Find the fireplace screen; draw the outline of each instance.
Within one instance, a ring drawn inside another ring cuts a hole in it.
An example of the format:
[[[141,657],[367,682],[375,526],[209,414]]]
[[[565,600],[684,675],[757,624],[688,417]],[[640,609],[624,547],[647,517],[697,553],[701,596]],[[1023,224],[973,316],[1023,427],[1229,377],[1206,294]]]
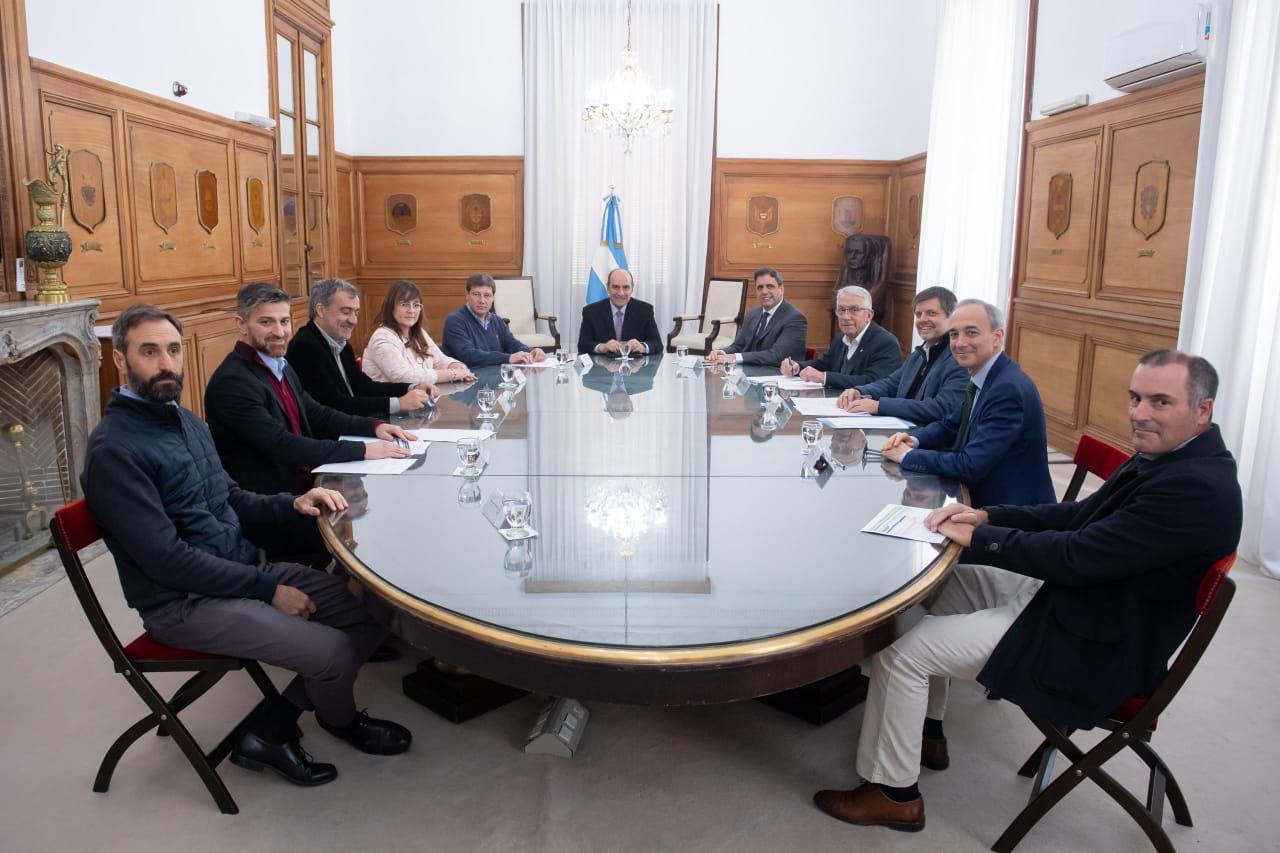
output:
[[[70,481],[67,442],[68,427],[64,402],[64,379],[60,360],[47,349],[16,362],[0,366],[0,569],[48,545],[48,525],[53,512],[75,496]]]

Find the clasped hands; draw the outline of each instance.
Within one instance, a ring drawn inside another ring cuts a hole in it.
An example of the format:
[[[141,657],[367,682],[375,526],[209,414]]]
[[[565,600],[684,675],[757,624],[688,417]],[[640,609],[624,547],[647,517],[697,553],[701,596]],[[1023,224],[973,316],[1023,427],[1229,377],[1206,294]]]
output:
[[[622,355],[622,342],[615,339],[611,339],[598,345],[597,352],[601,354],[605,354]],[[647,354],[644,343],[634,338],[626,342],[629,344],[629,354]]]
[[[973,532],[976,527],[988,523],[988,513],[984,510],[976,509],[957,502],[934,510],[925,519],[924,524],[927,529],[941,534],[964,547],[971,545]]]
[[[411,411],[420,409],[427,405],[439,395],[438,389],[430,383],[424,383],[410,389],[403,395],[398,398],[400,411]]]
[[[882,458],[895,462],[900,462],[906,452],[917,446],[917,441],[907,433],[902,432],[891,435],[880,449]]]
[[[529,351],[519,351],[511,354],[508,360],[511,365],[543,362],[546,358],[546,353],[540,348],[534,348]]]
[[[803,367],[797,362],[790,358],[785,358],[780,365],[780,371],[783,375],[797,377],[804,381],[820,383],[825,385],[825,373],[810,366]]]

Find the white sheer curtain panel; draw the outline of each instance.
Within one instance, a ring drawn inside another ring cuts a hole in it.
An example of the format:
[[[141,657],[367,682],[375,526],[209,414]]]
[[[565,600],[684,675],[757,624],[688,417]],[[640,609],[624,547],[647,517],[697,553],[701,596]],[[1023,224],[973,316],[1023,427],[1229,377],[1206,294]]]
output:
[[[1008,302],[1016,206],[1025,72],[1028,0],[941,0],[934,74],[917,283],[918,290],[937,285],[949,287],[961,298],[979,298],[1004,308]]]
[[[1280,433],[1275,422],[1280,411],[1280,351],[1274,343],[1280,325],[1280,140],[1280,5],[1273,0],[1236,0],[1219,13],[1219,40],[1206,85],[1190,246],[1179,346],[1210,359],[1221,377],[1214,416],[1239,464],[1239,477],[1245,500],[1245,520],[1240,555],[1274,577],[1280,577]]]
[[[674,315],[698,310],[703,286],[710,199],[716,68],[717,12],[714,0],[634,0],[631,42],[655,88],[671,90],[675,118],[669,136],[637,139],[628,155],[618,141],[596,135],[581,119],[587,92],[619,67],[626,38],[626,4],[617,0],[525,0],[524,9],[525,159],[525,272],[535,277],[539,307],[560,317],[559,329],[570,346],[576,341],[592,255],[597,245],[604,200],[612,185],[620,198],[626,256],[636,280],[635,297],[654,303],[659,328],[665,338]]]

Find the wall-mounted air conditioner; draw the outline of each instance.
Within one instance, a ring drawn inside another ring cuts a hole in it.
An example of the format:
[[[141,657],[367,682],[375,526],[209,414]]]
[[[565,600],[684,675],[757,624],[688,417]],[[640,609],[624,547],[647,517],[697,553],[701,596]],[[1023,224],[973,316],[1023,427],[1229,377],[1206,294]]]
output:
[[[1202,72],[1211,51],[1212,41],[1212,4],[1203,3],[1195,20],[1149,24],[1119,34],[1108,43],[1105,61],[1106,85],[1124,92],[1133,92]]]

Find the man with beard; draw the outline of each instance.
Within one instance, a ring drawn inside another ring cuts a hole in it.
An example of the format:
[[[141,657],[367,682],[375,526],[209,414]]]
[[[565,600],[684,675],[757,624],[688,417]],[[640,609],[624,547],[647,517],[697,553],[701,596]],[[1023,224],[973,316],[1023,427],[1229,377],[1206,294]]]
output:
[[[412,735],[396,723],[376,719],[356,710],[352,689],[358,669],[387,634],[386,626],[353,596],[342,579],[297,564],[271,561],[249,539],[253,532],[286,526],[291,518],[347,508],[341,493],[316,487],[299,496],[254,494],[240,488],[221,466],[208,427],[178,403],[183,382],[182,323],[155,306],[140,304],[124,309],[113,325],[113,360],[129,384],[114,391],[102,420],[90,436],[81,481],[88,506],[116,563],[126,600],[140,615],[147,632],[160,643],[199,652],[256,659],[298,674],[279,698],[258,705],[232,749],[230,761],[251,770],[271,768],[295,784],[314,787],[336,779],[335,766],[312,761],[300,746],[297,719],[303,710],[314,710],[321,727],[367,754],[389,755],[407,751]]]

